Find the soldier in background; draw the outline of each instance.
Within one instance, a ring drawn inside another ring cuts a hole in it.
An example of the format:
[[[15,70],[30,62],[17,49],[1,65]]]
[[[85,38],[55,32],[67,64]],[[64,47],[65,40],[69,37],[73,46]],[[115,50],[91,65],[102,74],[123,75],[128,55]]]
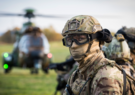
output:
[[[63,92],[65,87],[66,87],[67,81],[68,79],[75,70],[77,68],[78,64],[73,58],[73,57],[70,56],[66,61],[59,63],[50,64],[49,67],[49,69],[55,69],[55,70],[57,74],[57,78],[58,84],[56,88],[56,90],[54,94],[55,95],[57,95],[57,91],[60,91],[61,93],[61,95],[62,95]]]
[[[42,50],[43,48],[43,53],[46,54],[48,54],[50,51],[50,46],[48,40],[45,35],[44,35],[39,27],[33,27],[33,31],[31,32],[31,36],[32,36],[36,38],[37,36],[37,38],[40,37],[42,38],[42,48],[43,46]],[[35,41],[35,43],[36,43],[36,42]],[[39,43],[38,42],[38,44],[39,44]]]
[[[33,31],[33,27],[29,26],[31,27],[29,27],[24,31],[23,35],[20,40],[19,43],[18,48],[19,46],[19,61],[18,59],[19,63],[19,65],[20,63],[22,67],[24,64],[24,62],[26,58],[26,54],[28,54],[28,42],[27,44],[29,37],[30,39],[31,34]]]
[[[115,36],[112,41],[107,47],[105,46],[102,47],[102,49],[104,52],[106,56],[106,58],[113,60],[115,60],[117,64],[123,68],[125,70],[126,74],[130,75],[131,77],[135,78],[135,71],[133,67],[131,65],[130,49],[123,35],[121,34],[115,34]]]
[[[100,24],[94,17],[85,15],[80,15],[74,17],[67,21],[67,22],[62,32],[63,37],[63,45],[64,45],[68,47],[71,54],[75,61],[77,61],[79,64],[78,68],[74,71],[68,80],[68,82],[64,91],[63,95],[135,95],[135,91],[133,87],[130,83],[133,83],[132,78],[127,76],[122,68],[118,66],[115,62],[105,58],[101,50],[101,46],[102,46],[104,42],[111,42],[112,38],[110,31],[106,29],[102,29],[101,25]]]
[[[117,31],[117,34],[122,34],[125,38],[126,39],[130,49],[132,61],[131,60],[131,64],[134,68],[135,70],[135,28],[132,27],[130,28],[123,27]]]
[[[41,60],[42,66],[39,65],[37,61],[34,65],[34,67],[38,68],[42,67],[43,71],[46,71],[44,72],[48,73],[48,69],[47,68],[49,65],[49,63],[47,59],[47,55],[50,51],[50,46],[48,41],[45,35],[44,35],[39,27],[33,27],[33,32],[31,32],[31,38],[29,40],[30,44],[29,45],[29,55],[31,56],[37,52],[40,52],[40,56],[42,57],[42,62]]]

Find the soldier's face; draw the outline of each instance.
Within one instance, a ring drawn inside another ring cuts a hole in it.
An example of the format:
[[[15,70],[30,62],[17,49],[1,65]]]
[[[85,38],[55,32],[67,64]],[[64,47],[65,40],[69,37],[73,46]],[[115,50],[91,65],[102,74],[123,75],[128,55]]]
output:
[[[73,42],[71,47],[69,48],[70,52],[74,59],[74,60],[78,61],[81,60],[81,59],[86,52],[89,45],[88,43],[82,45],[78,45],[74,42]]]
[[[37,32],[33,32],[32,35],[36,37],[38,37],[42,34],[38,32]]]

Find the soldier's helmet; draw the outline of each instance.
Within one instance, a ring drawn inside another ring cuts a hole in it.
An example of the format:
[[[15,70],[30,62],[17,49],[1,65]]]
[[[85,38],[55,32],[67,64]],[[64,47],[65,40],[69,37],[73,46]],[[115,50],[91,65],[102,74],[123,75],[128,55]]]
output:
[[[131,60],[130,53],[130,49],[123,35],[121,34],[116,34],[112,41],[109,45],[109,46],[105,48],[105,45],[102,50],[104,51],[107,58],[113,60],[117,61],[120,60],[128,61]]]
[[[121,31],[122,29],[127,35],[131,35],[135,36],[135,28],[133,27],[128,28],[126,27],[122,27]]]
[[[128,28],[124,27],[117,31],[117,34],[123,34],[123,35],[127,41],[129,46],[131,50],[131,51],[135,49],[135,28],[134,27]]]
[[[67,21],[66,26],[65,24],[64,28],[62,32],[62,35],[65,36],[68,34],[77,33],[83,33],[92,34],[102,30],[102,28],[100,24],[94,17],[86,15],[78,15],[80,16],[76,16]]]
[[[106,29],[102,29],[101,25],[100,24],[94,17],[86,15],[78,15],[80,16],[76,16],[67,21],[66,25],[65,25],[63,30],[62,33],[63,37],[66,37],[67,35],[74,34],[85,34],[89,35],[87,37],[88,39],[83,43],[82,44],[83,44],[89,41],[90,40],[92,40],[96,38],[100,38],[98,39],[101,40],[107,41],[108,39],[109,43],[112,38],[112,36],[110,36],[110,31]],[[68,42],[67,41],[68,37],[67,39],[63,39],[63,44],[66,46],[70,46]],[[81,43],[81,42],[77,44],[80,45],[81,45]],[[100,37],[101,36],[103,37]]]
[[[24,34],[28,34],[32,32],[33,31],[33,27],[31,26],[30,26],[27,28],[26,29],[24,32]]]

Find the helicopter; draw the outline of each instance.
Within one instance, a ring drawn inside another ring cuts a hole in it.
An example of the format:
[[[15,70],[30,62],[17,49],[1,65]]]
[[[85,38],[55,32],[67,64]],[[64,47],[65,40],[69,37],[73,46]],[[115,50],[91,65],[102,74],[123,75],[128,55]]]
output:
[[[31,51],[29,50],[31,49],[29,49],[31,45],[30,43],[28,49],[27,47],[26,49],[28,50],[28,54],[22,54],[19,47],[19,44],[21,40],[24,35],[24,31],[25,31],[30,27],[35,27],[34,23],[32,21],[31,23],[31,18],[38,17],[44,17],[57,18],[57,16],[49,15],[34,14],[34,10],[32,9],[25,9],[26,14],[21,14],[5,13],[0,13],[0,16],[19,16],[23,17],[28,18],[28,21],[24,23],[21,29],[19,30],[21,31],[15,31],[16,37],[16,41],[15,43],[16,45],[13,50],[12,53],[5,52],[2,56],[3,62],[4,73],[9,73],[13,67],[25,68],[29,68],[31,72],[31,74],[35,73],[38,74],[38,70],[41,69],[44,71],[42,72],[48,73],[48,67],[50,63],[51,65],[52,55],[50,52],[45,53],[44,54],[42,49],[37,49],[40,42],[42,44],[44,40],[43,38],[39,37],[38,37],[34,39],[32,39],[32,37],[28,40],[27,41],[27,42],[31,41],[33,42],[29,42],[31,43],[36,46],[33,46],[33,48],[36,48]],[[20,57],[24,56],[22,57],[24,57],[23,62],[23,66],[19,61]],[[43,44],[41,48],[45,48]],[[47,38],[45,42],[48,42]],[[23,45],[25,43],[24,41]]]

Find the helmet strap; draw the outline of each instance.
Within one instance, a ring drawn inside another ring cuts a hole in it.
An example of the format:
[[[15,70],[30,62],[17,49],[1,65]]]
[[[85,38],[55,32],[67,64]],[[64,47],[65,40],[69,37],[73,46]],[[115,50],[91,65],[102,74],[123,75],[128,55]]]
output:
[[[78,62],[81,63],[85,60],[82,60],[89,55],[91,52],[91,54],[95,52],[97,52],[97,53],[101,51],[99,49],[93,50],[95,51],[90,51],[91,47],[93,43],[93,41],[92,41],[88,43],[90,44],[89,45],[86,52],[85,53],[82,57],[80,61]]]
[[[82,63],[84,58],[88,56],[90,52],[90,49],[93,43],[93,41],[88,43],[90,44],[89,45],[86,52],[85,53],[82,57],[80,61],[78,62]]]
[[[85,52],[85,54],[82,56],[87,57],[90,52],[90,49],[93,43],[93,39],[94,39],[94,37],[92,37],[92,35],[88,35],[89,38],[89,45],[86,52]],[[92,37],[92,39],[90,39]],[[92,40],[91,42],[90,40]],[[91,36],[91,37],[90,36]]]
[[[90,52],[90,49],[93,43],[93,42],[94,41],[90,42],[86,52],[84,55],[86,58]]]

